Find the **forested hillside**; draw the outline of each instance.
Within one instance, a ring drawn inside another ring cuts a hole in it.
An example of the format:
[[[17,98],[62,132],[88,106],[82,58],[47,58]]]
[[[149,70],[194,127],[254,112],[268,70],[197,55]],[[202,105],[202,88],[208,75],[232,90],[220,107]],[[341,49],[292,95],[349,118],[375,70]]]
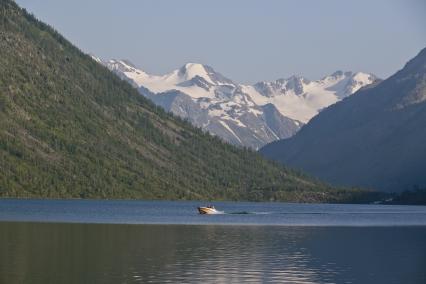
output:
[[[40,22],[9,0],[0,0],[0,197],[96,198],[194,199],[223,199],[278,200],[320,202],[329,201],[351,201],[364,195],[362,191],[336,189],[266,160],[253,151],[231,146],[157,107],[142,96],[131,86],[83,53],[50,27]]]

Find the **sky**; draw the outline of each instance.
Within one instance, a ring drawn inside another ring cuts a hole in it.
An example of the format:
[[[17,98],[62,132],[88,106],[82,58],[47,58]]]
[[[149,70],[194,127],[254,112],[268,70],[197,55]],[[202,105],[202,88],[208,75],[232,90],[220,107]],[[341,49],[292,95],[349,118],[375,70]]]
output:
[[[371,72],[384,79],[397,71],[426,45],[426,0],[359,0],[355,1],[327,0],[219,0],[212,1],[190,0],[15,0],[18,4],[34,14],[38,18],[52,26],[86,53],[91,53],[103,59],[127,59],[150,74],[165,74],[189,62],[207,64],[230,79],[242,83],[251,83],[288,77],[294,74],[304,76],[312,80],[321,78],[338,70]]]

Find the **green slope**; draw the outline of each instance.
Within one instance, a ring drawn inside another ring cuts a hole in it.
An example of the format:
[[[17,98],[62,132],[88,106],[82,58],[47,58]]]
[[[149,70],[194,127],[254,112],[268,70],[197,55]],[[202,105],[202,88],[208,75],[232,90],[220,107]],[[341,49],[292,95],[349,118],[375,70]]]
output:
[[[51,28],[40,22],[20,8],[12,1],[0,0],[0,197],[98,198],[194,199],[227,199],[315,201],[348,201],[363,194],[357,191],[337,190],[273,163],[265,160],[253,151],[238,148],[228,145],[158,108],[137,93],[135,89],[84,54]]]

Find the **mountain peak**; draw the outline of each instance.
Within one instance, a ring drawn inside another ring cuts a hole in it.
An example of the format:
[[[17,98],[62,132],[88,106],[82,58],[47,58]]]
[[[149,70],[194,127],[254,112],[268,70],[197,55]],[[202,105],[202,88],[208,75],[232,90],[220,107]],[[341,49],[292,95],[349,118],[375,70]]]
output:
[[[186,63],[183,67],[187,69],[199,69],[203,68],[204,70],[205,65],[204,65],[200,63],[193,62],[189,62],[187,63]]]
[[[179,69],[185,73],[189,72],[193,72],[197,73],[206,72],[205,70],[205,66],[203,64],[199,63],[196,63],[191,62],[187,63]]]
[[[187,63],[178,70],[178,75],[184,80],[191,80],[198,76],[202,78],[210,84],[215,85],[235,85],[231,80],[225,77],[221,74],[215,71],[212,67],[198,63]]]
[[[198,76],[202,78],[206,81],[211,84],[215,84],[214,83],[211,79],[204,65],[197,63],[186,63],[185,65],[181,67],[178,71],[178,75],[185,81],[190,80]]]
[[[302,76],[298,75],[293,75],[286,80],[289,82],[293,82],[295,84],[309,84],[310,82],[310,80]]]

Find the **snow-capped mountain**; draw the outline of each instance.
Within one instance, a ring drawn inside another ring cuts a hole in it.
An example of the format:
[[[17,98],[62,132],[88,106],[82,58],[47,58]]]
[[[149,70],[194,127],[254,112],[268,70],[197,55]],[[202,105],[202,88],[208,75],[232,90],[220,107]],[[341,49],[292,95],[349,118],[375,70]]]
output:
[[[319,80],[312,81],[296,75],[286,79],[280,79],[273,82],[260,82],[252,86],[243,86],[243,92],[249,94],[252,99],[256,104],[261,105],[268,103],[275,105],[283,115],[300,121],[306,123],[322,109],[354,93],[362,87],[370,84],[378,79],[374,75],[366,73],[356,72],[358,73],[337,71],[331,75],[325,77]]]
[[[190,121],[194,124],[218,136],[231,143],[256,149],[275,140],[288,138],[295,134],[299,129],[322,109],[352,94],[360,88],[371,83],[377,79],[374,75],[359,72],[355,73],[338,71],[320,80],[312,81],[302,77],[296,76],[271,82],[262,82],[252,85],[244,85],[236,83],[217,72],[208,66],[195,63],[189,63],[178,69],[164,75],[151,75],[136,67],[127,60],[116,60],[102,61],[98,58],[94,57],[96,61],[100,62],[137,88],[139,92],[167,110]]]

